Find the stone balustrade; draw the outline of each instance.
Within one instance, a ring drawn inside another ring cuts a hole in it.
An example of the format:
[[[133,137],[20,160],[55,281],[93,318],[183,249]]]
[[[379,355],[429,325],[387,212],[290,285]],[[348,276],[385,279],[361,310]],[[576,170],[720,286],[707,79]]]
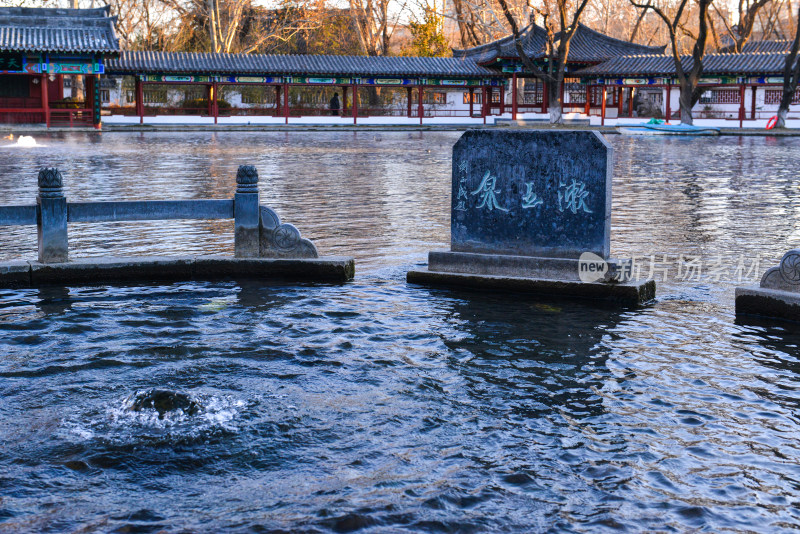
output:
[[[233,199],[85,202],[68,202],[64,194],[62,174],[55,168],[42,168],[38,176],[38,193],[35,205],[0,206],[0,226],[37,225],[38,245],[38,261],[0,263],[0,286],[53,281],[88,280],[96,270],[101,279],[131,279],[144,278],[162,270],[167,278],[192,278],[196,275],[267,276],[271,272],[287,278],[350,280],[353,276],[354,266],[352,258],[320,258],[315,245],[302,237],[295,226],[282,222],[275,211],[259,204],[258,173],[255,167],[244,165],[239,167],[236,178],[236,191]],[[211,257],[139,258],[107,258],[69,261],[68,223],[88,223],[179,219],[234,219],[234,258]],[[37,277],[36,273],[51,273],[47,276]]]

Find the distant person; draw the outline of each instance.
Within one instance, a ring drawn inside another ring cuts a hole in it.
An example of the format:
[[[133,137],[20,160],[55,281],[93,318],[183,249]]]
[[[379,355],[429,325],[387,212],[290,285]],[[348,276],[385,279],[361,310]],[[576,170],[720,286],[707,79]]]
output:
[[[330,111],[333,116],[338,116],[339,114],[340,104],[339,100],[338,93],[334,93],[334,94],[330,101],[329,106]]]

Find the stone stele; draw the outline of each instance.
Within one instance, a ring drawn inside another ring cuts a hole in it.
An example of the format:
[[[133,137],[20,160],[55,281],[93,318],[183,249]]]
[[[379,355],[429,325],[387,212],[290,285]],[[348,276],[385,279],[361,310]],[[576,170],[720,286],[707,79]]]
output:
[[[609,259],[613,149],[597,131],[470,130],[464,133],[452,150],[451,251],[430,251],[427,271],[409,271],[408,282],[528,292],[554,296],[614,300],[637,305],[655,298],[654,281],[628,281],[619,271],[619,263]],[[589,255],[593,264],[602,266],[601,274],[588,280],[582,274],[582,259]]]
[[[466,252],[558,258],[579,258],[582,253],[591,252],[605,259],[609,254],[613,149],[599,133],[591,131],[521,131],[475,130],[466,132],[454,146],[452,162],[451,248],[455,252]]]

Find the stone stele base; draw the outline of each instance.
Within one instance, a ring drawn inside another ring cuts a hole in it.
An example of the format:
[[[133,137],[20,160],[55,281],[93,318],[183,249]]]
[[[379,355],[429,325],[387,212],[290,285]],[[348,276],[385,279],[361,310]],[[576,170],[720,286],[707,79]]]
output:
[[[738,287],[735,291],[735,309],[737,315],[756,315],[800,322],[800,293],[752,286],[753,287]]]
[[[100,284],[118,282],[138,282],[192,280],[239,279],[305,281],[340,283],[352,280],[354,273],[354,262],[352,258],[334,257],[306,259],[236,258],[217,256],[187,256],[183,257],[111,257],[78,259],[70,262],[45,264],[35,261],[21,261],[0,263],[0,287],[33,287],[52,284]]]
[[[582,282],[579,277],[578,260],[541,258],[438,251],[431,251],[429,255],[429,266],[427,271],[409,271],[406,279],[410,283],[525,293],[553,298],[597,299],[615,302],[630,306],[642,305],[655,298],[656,286],[653,280],[636,280],[623,283],[603,281],[590,283]]]

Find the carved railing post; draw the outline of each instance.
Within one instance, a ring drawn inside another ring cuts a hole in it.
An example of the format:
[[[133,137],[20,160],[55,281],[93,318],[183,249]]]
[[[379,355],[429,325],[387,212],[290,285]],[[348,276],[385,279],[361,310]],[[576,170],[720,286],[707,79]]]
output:
[[[37,223],[38,245],[38,260],[42,263],[59,263],[68,261],[67,212],[67,203],[63,191],[63,177],[57,168],[42,168],[38,175],[38,187],[39,191],[37,196],[38,212]]]
[[[234,199],[235,256],[238,258],[259,257],[259,211],[258,178],[257,169],[253,166],[243,165],[238,168],[236,179],[237,187]]]

